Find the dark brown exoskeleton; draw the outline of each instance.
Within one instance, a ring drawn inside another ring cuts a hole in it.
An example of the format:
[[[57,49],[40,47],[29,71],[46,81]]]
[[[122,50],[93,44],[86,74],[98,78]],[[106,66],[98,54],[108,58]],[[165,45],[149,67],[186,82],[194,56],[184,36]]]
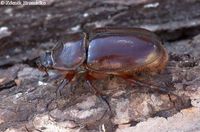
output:
[[[84,73],[86,81],[90,86],[94,88],[91,82],[93,80],[108,76],[109,75],[114,75],[125,79],[131,82],[137,82],[137,73],[144,72],[148,74],[159,72],[163,70],[168,60],[168,55],[161,42],[156,35],[149,31],[144,29],[138,28],[99,28],[95,29],[89,33],[81,33],[77,35],[72,36],[71,40],[58,45],[41,57],[39,61],[39,67],[46,71],[46,70],[51,69],[55,69],[59,70],[65,74],[65,79],[59,89],[63,87],[73,79],[77,74]]]

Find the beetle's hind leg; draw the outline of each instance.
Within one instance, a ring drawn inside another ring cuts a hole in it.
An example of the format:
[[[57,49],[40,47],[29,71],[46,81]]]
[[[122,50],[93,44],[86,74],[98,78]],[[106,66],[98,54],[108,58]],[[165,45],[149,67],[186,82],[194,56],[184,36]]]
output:
[[[151,90],[155,90],[161,93],[166,94],[168,95],[170,100],[173,104],[175,108],[179,111],[180,108],[177,108],[176,104],[173,100],[172,102],[171,95],[172,95],[176,97],[178,101],[180,101],[181,104],[184,104],[182,98],[179,96],[175,94],[170,90],[169,89],[169,88],[161,86],[159,86],[152,84],[142,81],[141,81],[134,77],[132,78],[127,78],[121,77],[123,78],[130,83],[136,85],[149,88],[148,90],[153,91]]]
[[[143,82],[134,78],[135,79],[127,78],[125,80],[132,84],[136,84],[135,85],[146,87],[151,89],[149,90],[155,90],[161,93],[164,93],[176,95],[170,91],[169,88],[165,87],[159,86],[145,82]]]

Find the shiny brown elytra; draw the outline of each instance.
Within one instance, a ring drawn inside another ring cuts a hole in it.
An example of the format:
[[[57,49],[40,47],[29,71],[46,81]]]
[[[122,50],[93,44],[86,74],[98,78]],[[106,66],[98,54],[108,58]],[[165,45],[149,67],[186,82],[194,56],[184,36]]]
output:
[[[156,35],[149,31],[144,29],[138,28],[99,28],[93,30],[89,33],[82,33],[71,36],[71,40],[59,44],[55,47],[49,52],[40,57],[38,64],[41,69],[45,70],[52,69],[56,69],[62,72],[65,76],[65,80],[61,86],[64,87],[68,83],[78,74],[83,74],[91,87],[91,80],[99,79],[105,77],[109,75],[114,75],[123,78],[127,80],[137,80],[137,74],[143,72],[149,74],[158,72],[163,70],[168,60],[168,55],[161,42]]]

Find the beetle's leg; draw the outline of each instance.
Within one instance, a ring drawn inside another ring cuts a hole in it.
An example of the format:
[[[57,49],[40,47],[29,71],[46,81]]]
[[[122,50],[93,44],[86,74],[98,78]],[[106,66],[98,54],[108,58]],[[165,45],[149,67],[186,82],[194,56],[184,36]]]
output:
[[[160,92],[164,93],[168,93],[171,91],[167,90],[169,88],[166,88],[158,86],[144,82],[141,81],[134,78],[135,79],[128,78],[126,79],[125,80],[131,83],[136,84],[140,86],[149,87],[153,89],[158,90]]]
[[[110,112],[112,113],[110,105],[105,96],[103,96],[91,82],[92,81],[88,80],[86,81],[90,88],[94,91],[95,95],[99,97],[103,102],[105,102],[108,107]]]
[[[49,77],[49,74],[46,68],[45,71],[44,69],[45,75],[42,77],[47,78]]]
[[[65,77],[61,82],[56,91],[56,94],[61,96],[62,95],[61,92],[62,89],[71,82],[74,77],[75,74],[72,72],[68,72],[70,73],[66,73]]]
[[[61,96],[61,90],[70,82],[66,79],[63,79],[59,85],[56,91],[56,93],[57,95]]]
[[[171,101],[173,102],[174,106],[175,107],[176,107],[175,102],[174,103],[171,99],[170,95],[172,95],[176,97],[178,98],[176,99],[180,99],[178,100],[182,102],[180,103],[183,104],[183,101],[181,97],[175,94],[171,91],[168,90],[168,88],[160,86],[159,86],[152,84],[141,81],[134,77],[133,78],[121,77],[123,78],[127,81],[131,83],[132,85],[132,83],[136,84],[140,86],[149,87],[152,89],[156,90],[162,93],[168,94],[170,101]]]
[[[128,82],[132,85],[134,85],[132,86],[137,85],[146,87],[150,87],[150,88],[158,91],[163,93],[167,93],[171,92],[167,89],[169,88],[159,86],[145,82],[145,80],[140,81],[142,80],[139,78],[139,77],[127,75],[121,75],[118,77],[122,78]]]
[[[102,92],[98,92],[100,91],[92,84],[92,80],[94,80],[96,79],[92,76],[88,74],[86,76],[87,81],[86,79],[86,81],[89,87],[90,87],[97,97],[98,97],[104,102],[105,102],[109,109],[110,113],[112,113],[110,105],[105,96],[100,93]]]

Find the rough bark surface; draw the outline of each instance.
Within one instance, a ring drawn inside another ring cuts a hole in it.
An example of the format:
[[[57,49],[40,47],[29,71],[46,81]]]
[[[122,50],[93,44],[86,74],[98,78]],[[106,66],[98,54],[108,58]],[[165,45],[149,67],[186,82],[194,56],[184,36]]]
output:
[[[134,131],[138,132],[147,131],[200,131],[200,43],[200,1],[196,0],[135,0],[125,0],[125,2],[114,0],[104,0],[100,1],[96,0],[89,1],[71,0],[64,1],[60,0],[46,0],[47,4],[43,6],[0,6],[0,131],[10,132],[17,131],[42,131],[47,132],[64,131],[112,131],[123,132]],[[35,63],[35,59],[46,50],[50,49],[54,46],[56,42],[74,32],[87,31],[94,28],[103,26],[122,27],[143,27],[151,30],[161,37],[168,52],[170,57],[169,62],[166,68],[160,75],[150,76],[143,75],[144,81],[164,89],[169,92],[161,92],[150,85],[145,86],[131,85],[122,79],[111,76],[102,80],[95,81],[94,84],[105,96],[111,108],[110,112],[107,103],[93,93],[82,76],[76,79],[62,91],[62,96],[57,96],[56,90],[62,78],[58,72],[53,70],[49,71],[49,78],[45,77],[45,73],[38,70]]]

